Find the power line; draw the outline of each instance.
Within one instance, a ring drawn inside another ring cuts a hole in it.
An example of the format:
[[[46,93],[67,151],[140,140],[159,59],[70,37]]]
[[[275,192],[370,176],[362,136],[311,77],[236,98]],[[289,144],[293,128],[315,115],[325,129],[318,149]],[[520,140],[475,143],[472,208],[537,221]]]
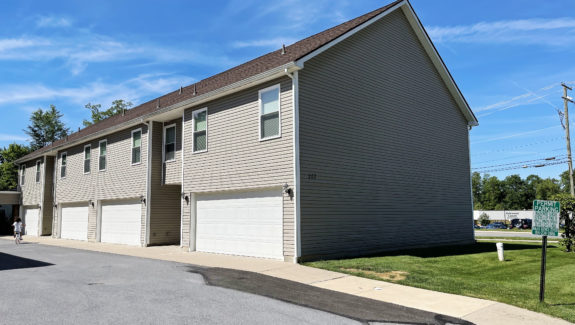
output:
[[[496,167],[506,166],[523,164],[537,162],[543,162],[547,161],[556,160],[558,157],[564,160],[567,155],[561,155],[559,156],[551,157],[535,159],[531,160],[522,161],[495,165],[472,168],[472,170],[482,169]]]
[[[485,160],[471,163],[474,165],[489,163],[499,161],[513,159],[519,157],[537,154],[539,155],[543,154],[547,154],[547,156],[553,155],[552,152],[560,151],[564,151],[566,149],[562,147],[561,148],[553,149],[546,152],[539,152],[535,153],[531,152],[521,154],[517,154],[513,156],[504,158]]]
[[[485,173],[502,171],[520,169],[538,168],[551,166],[556,165],[564,164],[568,162],[568,160],[560,160],[562,161],[557,161],[550,163],[539,164],[535,164],[520,166],[514,166],[503,168],[489,169],[477,171],[477,172],[481,173]]]
[[[474,156],[482,154],[494,153],[512,150],[523,148],[540,144],[548,143],[560,140],[564,140],[563,136],[559,137],[557,137],[545,140],[534,142],[516,146],[515,147],[501,148],[496,150],[486,151],[475,153],[471,155]]]

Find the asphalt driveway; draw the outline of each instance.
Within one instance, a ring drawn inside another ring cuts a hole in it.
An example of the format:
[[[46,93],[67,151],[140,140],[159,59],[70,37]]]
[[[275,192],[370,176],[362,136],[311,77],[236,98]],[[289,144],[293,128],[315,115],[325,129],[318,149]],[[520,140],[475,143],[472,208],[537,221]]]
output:
[[[372,322],[383,323],[432,324],[466,323],[462,321],[431,313],[344,294],[249,272],[215,268],[208,268],[170,262],[33,244],[16,245],[12,242],[0,240],[0,324],[198,324],[356,324]]]

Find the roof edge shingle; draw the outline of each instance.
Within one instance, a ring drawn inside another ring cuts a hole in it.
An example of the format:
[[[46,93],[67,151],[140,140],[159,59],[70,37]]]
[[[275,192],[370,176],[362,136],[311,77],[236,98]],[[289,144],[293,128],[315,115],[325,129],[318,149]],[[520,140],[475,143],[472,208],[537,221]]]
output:
[[[57,148],[74,144],[79,141],[93,135],[109,130],[110,132],[115,131],[115,127],[122,125],[157,112],[161,109],[189,100],[200,95],[209,93],[270,70],[298,60],[340,37],[406,0],[396,0],[390,4],[328,29],[305,38],[286,47],[286,51],[282,55],[282,49],[273,51],[190,85],[153,99],[128,110],[123,114],[113,116],[69,135],[31,153],[15,162],[20,163],[36,158]]]

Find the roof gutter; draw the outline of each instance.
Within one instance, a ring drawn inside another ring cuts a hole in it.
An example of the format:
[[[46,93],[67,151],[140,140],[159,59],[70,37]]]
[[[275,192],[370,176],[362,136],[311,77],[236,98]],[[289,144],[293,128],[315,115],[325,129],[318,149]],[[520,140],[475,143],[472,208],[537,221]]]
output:
[[[24,160],[21,158],[13,162],[18,165],[22,163],[44,155],[53,155],[58,151],[72,146],[76,144],[92,140],[114,132],[140,124],[142,124],[156,116],[176,110],[182,110],[240,91],[279,77],[285,76],[286,72],[290,73],[302,69],[294,63],[296,62],[289,62],[289,63],[273,68],[264,72],[212,91],[166,107],[147,114],[100,131],[80,138],[70,142],[66,142],[33,156],[28,157]]]

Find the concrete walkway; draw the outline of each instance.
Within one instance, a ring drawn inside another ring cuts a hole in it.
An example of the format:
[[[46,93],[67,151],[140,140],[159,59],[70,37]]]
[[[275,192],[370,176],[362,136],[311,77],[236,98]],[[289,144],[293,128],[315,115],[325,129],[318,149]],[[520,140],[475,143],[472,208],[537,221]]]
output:
[[[25,241],[48,245],[139,257],[177,262],[202,266],[234,269],[253,272],[358,296],[396,304],[418,309],[460,318],[478,324],[500,325],[520,324],[524,325],[561,324],[572,324],[568,322],[538,313],[501,303],[480,299],[438,292],[369,279],[273,260],[225,255],[194,252],[187,252],[176,246],[163,246],[142,248],[123,245],[97,243],[41,237],[26,236]],[[10,237],[0,237],[0,239],[14,240]]]

